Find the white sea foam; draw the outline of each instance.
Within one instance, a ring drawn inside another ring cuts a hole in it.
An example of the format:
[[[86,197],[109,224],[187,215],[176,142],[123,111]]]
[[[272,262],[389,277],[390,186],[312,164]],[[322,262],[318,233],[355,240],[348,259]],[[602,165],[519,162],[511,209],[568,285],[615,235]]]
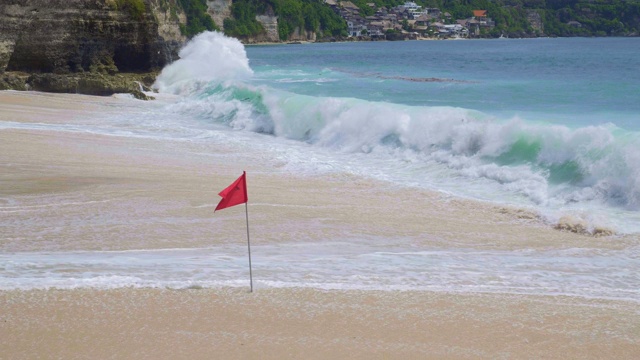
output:
[[[253,73],[250,67],[243,45],[236,39],[225,36],[217,32],[203,32],[192,39],[179,53],[180,59],[164,68],[154,86],[162,92],[169,92],[177,94],[182,94],[191,92],[201,84],[206,84],[211,81],[221,81],[231,79],[245,79],[250,77]]]
[[[432,291],[510,293],[545,295],[563,295],[624,300],[640,302],[640,280],[633,272],[640,264],[637,249],[617,250],[569,249],[564,250],[488,251],[465,249],[426,249],[409,246],[383,239],[364,239],[346,242],[300,243],[253,246],[253,274],[257,287],[308,287],[324,289],[362,290],[427,290]],[[0,289],[95,288],[145,287],[189,288],[194,286],[216,288],[226,286],[248,286],[248,263],[245,247],[239,245],[201,249],[177,249],[103,252],[29,253],[0,254]]]
[[[591,126],[573,129],[565,126],[528,122],[521,118],[498,119],[473,110],[449,107],[410,106],[348,98],[320,97],[295,94],[268,87],[252,85],[247,57],[240,43],[217,33],[205,33],[194,39],[181,53],[181,59],[165,69],[156,84],[160,90],[189,95],[171,109],[176,112],[227,125],[234,129],[272,134],[278,137],[301,141],[342,154],[369,154],[370,166],[361,161],[360,170],[349,159],[343,168],[391,181],[435,188],[475,198],[537,207],[553,222],[565,213],[590,209],[603,219],[612,207],[622,209],[623,218],[612,221],[623,225],[617,231],[628,232],[640,231],[636,214],[640,206],[640,134],[625,132],[612,125]],[[382,169],[370,170],[380,165],[380,160],[385,163],[387,173]],[[283,73],[287,81],[291,80],[291,70]],[[389,166],[389,160],[396,160],[398,164]],[[340,169],[340,164],[334,164],[331,169]]]

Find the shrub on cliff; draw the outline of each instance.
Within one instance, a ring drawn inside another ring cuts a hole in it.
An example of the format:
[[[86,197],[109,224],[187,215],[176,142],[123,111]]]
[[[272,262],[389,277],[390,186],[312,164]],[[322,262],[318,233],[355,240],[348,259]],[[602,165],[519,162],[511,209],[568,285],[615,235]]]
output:
[[[182,34],[190,38],[204,31],[208,31],[219,30],[207,12],[207,5],[206,0],[178,0],[179,3],[186,15],[187,21],[186,25],[180,25],[180,29]]]
[[[279,35],[281,40],[287,40],[290,35],[294,32],[296,28],[322,33],[323,35],[342,36],[347,36],[347,31],[346,21],[337,14],[321,0],[272,0],[275,12],[279,16],[278,27]]]
[[[107,2],[113,9],[119,10],[128,11],[131,16],[136,19],[141,20],[146,12],[146,8],[145,4],[143,0],[111,0]]]
[[[267,12],[266,3],[262,1],[250,0],[236,0],[231,7],[231,13],[233,17],[224,19],[224,28],[225,34],[235,37],[244,38],[258,35],[264,33],[264,28],[256,19],[256,15]]]

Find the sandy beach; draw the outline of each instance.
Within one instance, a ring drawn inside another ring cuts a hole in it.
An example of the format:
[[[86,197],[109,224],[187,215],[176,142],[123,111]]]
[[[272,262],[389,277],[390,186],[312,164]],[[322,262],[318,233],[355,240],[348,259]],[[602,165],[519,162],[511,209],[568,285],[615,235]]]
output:
[[[94,251],[121,251],[143,249],[178,249],[245,243],[245,210],[239,207],[212,214],[219,199],[217,194],[246,169],[249,179],[252,244],[315,244],[324,240],[355,237],[403,239],[413,246],[515,251],[531,249],[581,249],[615,250],[639,245],[638,236],[594,237],[559,231],[530,211],[462,199],[442,193],[396,186],[348,175],[299,176],[256,148],[238,149],[220,142],[161,141],[153,138],[108,135],[77,130],[74,126],[103,121],[112,111],[140,111],[140,101],[124,98],[0,91],[0,253]],[[0,359],[66,358],[311,359],[476,359],[480,358],[633,359],[640,357],[640,312],[637,302],[564,296],[408,291],[327,290],[310,288],[274,288],[261,283],[260,268],[255,268],[256,292],[248,293],[248,287],[172,289],[142,288],[88,289],[0,290]]]
[[[639,352],[637,306],[562,298],[472,295],[402,292],[344,292],[291,289],[261,290],[251,294],[241,289],[201,290],[143,290],[122,289],[109,291],[54,291],[0,292],[3,313],[1,345],[5,359],[70,358],[167,359],[171,358],[210,359],[474,359],[482,358],[555,359],[635,359]]]

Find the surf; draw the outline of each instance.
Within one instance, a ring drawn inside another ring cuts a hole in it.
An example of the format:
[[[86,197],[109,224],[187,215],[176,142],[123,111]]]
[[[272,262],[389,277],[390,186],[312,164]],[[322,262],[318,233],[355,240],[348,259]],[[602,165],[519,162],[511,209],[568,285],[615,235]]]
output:
[[[611,299],[635,302],[640,302],[639,279],[628,272],[637,262],[637,257],[625,250],[608,250],[578,249],[531,251],[451,249],[422,249],[418,251],[410,246],[383,239],[355,239],[348,242],[290,243],[254,246],[259,255],[255,265],[261,269],[256,278],[258,288],[309,288],[332,290],[423,291],[467,293],[490,293],[563,296],[576,296],[595,299]],[[167,288],[172,289],[185,289],[246,287],[246,256],[239,247],[218,246],[209,248],[112,251],[95,251],[57,252],[54,257],[48,252],[13,253],[9,255],[0,254],[5,272],[0,274],[0,290],[67,289]],[[49,276],[41,276],[44,270]]]
[[[634,225],[640,205],[640,133],[619,128],[612,124],[572,127],[518,117],[502,118],[473,109],[445,106],[415,106],[349,97],[316,96],[295,93],[252,81],[254,74],[242,44],[219,33],[203,33],[192,40],[180,53],[181,58],[163,70],[156,83],[157,90],[184,96],[171,110],[240,131],[247,131],[300,142],[339,154],[365,155],[369,160],[361,163],[361,174],[404,184],[430,187],[477,199],[534,207],[550,221],[556,221],[568,212],[593,223],[589,214],[595,213],[600,222],[624,232],[638,232],[640,227]],[[622,219],[609,219],[609,209],[614,209]],[[377,166],[397,162],[385,170]]]

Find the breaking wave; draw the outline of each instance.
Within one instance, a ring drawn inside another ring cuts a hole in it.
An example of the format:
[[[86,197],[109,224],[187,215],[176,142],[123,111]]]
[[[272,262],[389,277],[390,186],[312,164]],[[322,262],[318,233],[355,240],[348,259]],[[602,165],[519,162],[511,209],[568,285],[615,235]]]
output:
[[[576,128],[528,121],[520,118],[499,119],[471,109],[448,107],[411,106],[350,98],[318,97],[296,94],[251,84],[251,71],[241,43],[216,33],[206,33],[197,37],[180,53],[181,58],[162,72],[155,87],[163,91],[186,95],[176,109],[241,130],[253,131],[305,142],[313,145],[349,153],[363,153],[390,157],[397,160],[422,164],[435,164],[448,170],[452,181],[485,181],[540,206],[567,206],[573,204],[595,203],[630,210],[640,210],[640,135],[636,132],[625,131],[611,124]],[[429,178],[430,173],[421,173],[418,177]]]

